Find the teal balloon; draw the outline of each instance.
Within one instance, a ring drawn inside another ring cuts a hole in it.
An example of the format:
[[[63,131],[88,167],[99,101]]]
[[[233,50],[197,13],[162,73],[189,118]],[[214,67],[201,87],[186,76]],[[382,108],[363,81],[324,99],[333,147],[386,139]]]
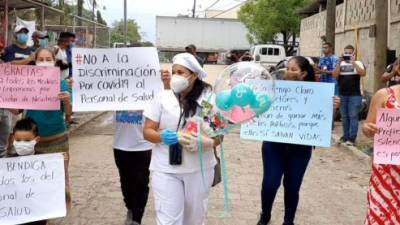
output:
[[[228,111],[233,107],[231,95],[231,90],[223,90],[225,91],[220,91],[216,96],[216,104],[219,109],[223,111]]]
[[[245,84],[241,83],[233,87],[232,92],[232,101],[233,105],[245,107],[244,106],[250,105],[254,100],[255,96],[251,87]]]
[[[255,114],[258,116],[268,111],[272,104],[272,101],[267,95],[263,94],[257,94],[253,102],[252,101],[251,107]]]

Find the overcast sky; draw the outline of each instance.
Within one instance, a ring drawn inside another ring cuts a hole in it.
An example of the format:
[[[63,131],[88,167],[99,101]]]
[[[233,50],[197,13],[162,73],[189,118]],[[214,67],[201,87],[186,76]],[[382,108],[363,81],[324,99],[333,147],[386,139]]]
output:
[[[193,6],[193,0],[127,0],[128,6],[128,18],[132,18],[136,20],[141,28],[140,31],[144,39],[153,42],[155,41],[155,15],[164,16],[175,16],[179,14],[184,14],[188,15]],[[100,10],[104,5],[107,10],[101,10],[103,15],[103,16],[109,25],[116,20],[123,19],[123,0],[97,0]],[[244,0],[221,0],[211,8],[213,9],[222,10],[227,9],[236,5]],[[217,0],[197,0],[197,8],[198,12],[197,15],[204,15],[204,9],[208,7]],[[88,7],[86,3],[86,8]]]

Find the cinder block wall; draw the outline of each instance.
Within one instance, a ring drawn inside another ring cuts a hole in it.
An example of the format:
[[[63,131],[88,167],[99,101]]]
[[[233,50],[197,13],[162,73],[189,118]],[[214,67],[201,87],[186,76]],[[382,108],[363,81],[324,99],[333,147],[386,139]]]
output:
[[[374,48],[375,38],[370,36],[370,27],[375,24],[375,7],[374,0],[346,0],[343,4],[338,5],[336,9],[336,31],[335,50],[337,55],[341,55],[345,45],[350,44],[354,45],[357,49],[357,55],[359,60],[363,61],[367,68],[367,77],[362,80],[363,87],[365,94],[369,95],[373,94],[374,70]],[[303,19],[301,23],[300,40],[300,54],[306,56],[320,56],[322,42],[321,38],[325,33],[326,11],[320,13],[307,18]],[[390,11],[390,20],[391,24],[389,28],[389,48],[396,51],[397,56],[400,52],[400,0],[391,0]]]

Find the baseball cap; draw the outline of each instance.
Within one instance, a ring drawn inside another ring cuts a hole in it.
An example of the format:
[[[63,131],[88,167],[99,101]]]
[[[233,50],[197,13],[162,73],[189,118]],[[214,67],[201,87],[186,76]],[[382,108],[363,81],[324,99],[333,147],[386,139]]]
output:
[[[28,27],[27,29],[25,26],[21,25],[17,25],[14,30],[14,33],[18,33],[23,30],[27,31],[25,32],[28,33],[29,33]]]

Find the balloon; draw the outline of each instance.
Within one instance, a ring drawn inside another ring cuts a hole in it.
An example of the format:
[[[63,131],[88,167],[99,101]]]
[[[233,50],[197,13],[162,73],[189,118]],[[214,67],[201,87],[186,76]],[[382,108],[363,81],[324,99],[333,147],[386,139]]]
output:
[[[268,111],[272,104],[272,101],[267,95],[263,94],[257,94],[255,98],[255,100],[251,105],[251,107],[255,114],[258,116]]]
[[[223,111],[229,111],[232,107],[233,106],[232,101],[231,94],[231,90],[225,90],[218,93],[217,92],[216,99],[216,104],[219,109]]]
[[[216,97],[217,112],[212,112],[223,121],[228,121],[230,127],[249,121],[255,117],[264,113],[269,109],[275,96],[274,79],[264,67],[257,63],[251,62],[239,62],[226,67],[218,76],[213,87]],[[258,86],[258,80],[263,80],[263,86]],[[223,130],[217,127],[216,132]]]
[[[250,86],[242,83],[241,84],[237,84],[237,85],[233,87],[231,95],[233,105],[238,106],[246,106],[251,104],[254,100],[254,94]]]
[[[237,123],[238,123],[250,120],[251,119],[255,116],[255,111],[254,113],[250,107],[244,107],[246,108],[235,106],[234,106],[231,111],[231,116],[232,122]]]

